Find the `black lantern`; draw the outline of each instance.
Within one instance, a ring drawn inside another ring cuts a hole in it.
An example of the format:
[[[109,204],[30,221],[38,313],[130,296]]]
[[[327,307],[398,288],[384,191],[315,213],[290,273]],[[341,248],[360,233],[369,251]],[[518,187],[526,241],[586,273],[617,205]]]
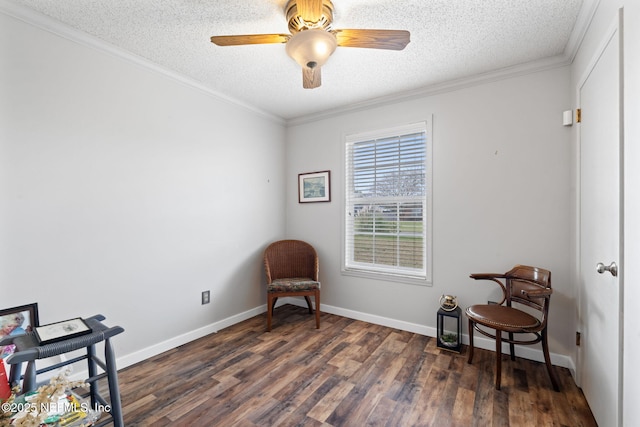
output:
[[[437,347],[443,349],[460,353],[461,351],[461,340],[462,330],[461,317],[462,313],[460,307],[457,306],[456,298],[447,295],[443,295],[440,300],[441,307],[437,313]]]

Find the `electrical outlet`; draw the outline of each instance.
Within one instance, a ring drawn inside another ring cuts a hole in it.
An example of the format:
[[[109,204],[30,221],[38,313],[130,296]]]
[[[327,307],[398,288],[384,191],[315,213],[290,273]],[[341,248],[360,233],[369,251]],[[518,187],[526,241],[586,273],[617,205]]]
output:
[[[201,297],[201,303],[202,305],[210,303],[210,292],[208,289],[207,291],[203,291]]]

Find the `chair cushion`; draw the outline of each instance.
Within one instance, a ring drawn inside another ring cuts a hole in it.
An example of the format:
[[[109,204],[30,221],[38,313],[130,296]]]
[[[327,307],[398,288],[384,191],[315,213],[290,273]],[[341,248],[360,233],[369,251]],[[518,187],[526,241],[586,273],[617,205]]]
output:
[[[275,279],[272,283],[267,285],[267,292],[292,292],[311,291],[315,290],[320,289],[320,282],[311,280],[310,278],[285,278],[281,279]]]
[[[488,305],[474,305],[467,308],[466,313],[468,317],[477,323],[491,328],[511,332],[523,332],[534,330],[538,330],[541,325],[540,321],[535,317],[521,310],[506,306],[494,304]]]

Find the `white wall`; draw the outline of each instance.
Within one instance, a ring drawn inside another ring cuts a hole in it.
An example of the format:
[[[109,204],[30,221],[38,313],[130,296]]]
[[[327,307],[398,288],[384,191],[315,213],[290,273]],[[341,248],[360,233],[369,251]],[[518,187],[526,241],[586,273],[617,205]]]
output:
[[[335,117],[289,127],[287,135],[287,236],[307,240],[317,247],[321,260],[320,274],[323,287],[322,301],[329,309],[356,313],[435,328],[439,297],[444,293],[457,295],[462,307],[498,297],[497,285],[470,280],[469,274],[475,272],[505,272],[518,262],[551,269],[554,289],[550,319],[551,352],[573,358],[575,326],[575,292],[570,280],[572,193],[570,163],[571,130],[562,126],[562,111],[570,108],[570,74],[568,66],[472,86],[453,91],[344,114]],[[430,119],[433,117],[433,231],[433,287],[427,287],[341,275],[341,231],[344,190],[343,155],[344,135]],[[332,175],[332,203],[298,204],[295,176],[300,173],[328,169]]]
[[[0,12],[0,264],[1,308],[38,302],[42,324],[97,313],[107,316],[106,324],[123,326],[126,331],[114,341],[118,357],[130,356],[129,363],[149,355],[150,345],[156,352],[216,329],[216,323],[264,305],[266,297],[263,290],[262,251],[268,242],[284,235],[284,125],[265,116],[232,104],[118,56],[60,37]],[[212,304],[200,305],[201,290],[211,290]]]

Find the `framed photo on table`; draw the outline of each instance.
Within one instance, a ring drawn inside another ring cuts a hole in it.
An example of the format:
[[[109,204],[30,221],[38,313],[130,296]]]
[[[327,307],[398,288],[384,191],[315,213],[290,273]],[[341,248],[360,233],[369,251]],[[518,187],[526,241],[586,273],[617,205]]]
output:
[[[44,345],[72,338],[88,334],[92,332],[91,328],[87,325],[83,319],[79,318],[76,318],[36,327],[35,332],[40,345]]]
[[[330,171],[323,171],[307,173],[302,173],[298,175],[299,203],[322,202],[330,202]]]
[[[37,303],[33,303],[0,310],[0,338],[7,336],[15,336],[24,334],[31,331],[39,325],[38,311],[38,307]],[[10,344],[5,346],[0,346],[0,357],[4,363],[8,357],[15,352],[15,344]],[[8,366],[5,367],[8,373]]]

